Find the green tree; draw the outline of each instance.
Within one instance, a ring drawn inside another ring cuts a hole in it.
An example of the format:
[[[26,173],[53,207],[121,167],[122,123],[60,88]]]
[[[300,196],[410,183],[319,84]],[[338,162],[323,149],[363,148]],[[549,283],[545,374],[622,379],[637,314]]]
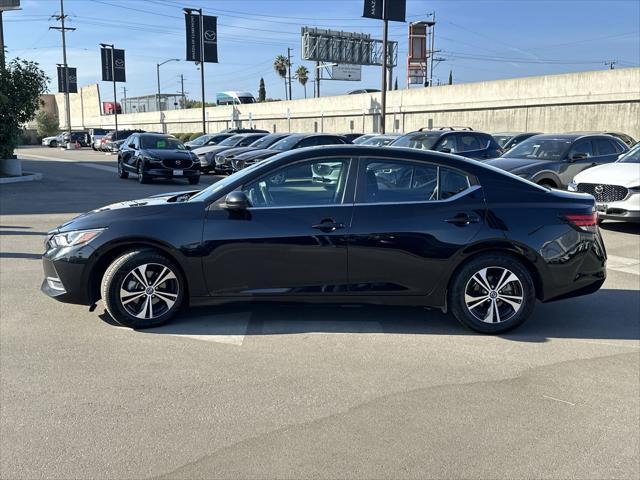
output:
[[[274,61],[273,67],[277,74],[284,80],[285,92],[285,99],[288,99],[287,86],[287,72],[290,65],[288,59],[283,55],[278,55]]]
[[[37,132],[40,137],[46,137],[54,135],[58,133],[59,129],[59,124],[58,120],[54,115],[47,112],[41,109],[36,115]]]
[[[259,83],[258,102],[265,102],[266,98],[266,90],[265,83],[263,78],[261,78]]]
[[[20,138],[21,125],[32,120],[40,105],[40,96],[48,91],[47,84],[49,79],[36,62],[29,61],[16,58],[7,64],[5,68],[0,67],[0,159],[13,158],[15,148]]]
[[[309,70],[304,66],[302,65],[297,68],[295,75],[301,85],[303,86],[304,90],[304,95],[307,99],[306,85],[309,79]]]

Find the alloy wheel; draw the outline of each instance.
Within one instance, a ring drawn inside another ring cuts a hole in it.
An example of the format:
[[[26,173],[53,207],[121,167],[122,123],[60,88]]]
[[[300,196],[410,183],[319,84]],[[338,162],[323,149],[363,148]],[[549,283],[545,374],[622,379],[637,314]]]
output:
[[[482,268],[471,276],[465,287],[465,303],[468,310],[475,318],[485,323],[502,323],[510,320],[516,315],[523,305],[524,299],[524,290],[521,280],[511,271],[503,267],[493,267]]]
[[[119,294],[119,300],[125,311],[136,318],[148,320],[158,318],[170,311],[178,299],[179,289],[178,279],[173,271],[165,265],[154,263],[148,263],[136,267],[126,275],[122,283]]]

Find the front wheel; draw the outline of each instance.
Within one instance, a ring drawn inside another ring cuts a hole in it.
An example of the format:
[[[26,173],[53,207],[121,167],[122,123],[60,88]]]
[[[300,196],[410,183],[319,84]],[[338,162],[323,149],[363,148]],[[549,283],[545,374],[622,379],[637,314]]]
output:
[[[57,141],[53,140],[55,141],[51,141],[49,145],[52,149],[53,148],[57,147]]]
[[[119,161],[118,162],[118,177],[121,179],[126,179],[129,177],[129,173],[125,171],[121,160]]]
[[[142,161],[140,161],[137,168],[138,182],[141,184],[145,184],[150,182],[151,178],[144,171],[144,165]]]
[[[503,333],[517,327],[526,321],[533,311],[536,299],[535,288],[531,275],[525,266],[518,260],[508,255],[500,254],[488,254],[474,258],[457,271],[452,281],[449,293],[449,304],[454,317],[464,325],[480,333],[495,334]]]
[[[184,297],[185,283],[180,271],[173,262],[154,250],[132,250],[117,258],[109,267],[104,275],[101,286],[101,295],[110,316],[120,325],[136,329],[156,327],[169,322],[175,315],[179,309]]]

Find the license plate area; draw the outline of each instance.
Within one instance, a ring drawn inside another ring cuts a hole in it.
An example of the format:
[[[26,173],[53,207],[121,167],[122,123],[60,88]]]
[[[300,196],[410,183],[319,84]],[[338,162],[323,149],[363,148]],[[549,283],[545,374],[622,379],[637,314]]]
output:
[[[183,170],[173,170],[173,176],[183,176]]]
[[[599,212],[606,213],[608,209],[608,204],[604,203],[597,203],[596,206],[596,210]]]

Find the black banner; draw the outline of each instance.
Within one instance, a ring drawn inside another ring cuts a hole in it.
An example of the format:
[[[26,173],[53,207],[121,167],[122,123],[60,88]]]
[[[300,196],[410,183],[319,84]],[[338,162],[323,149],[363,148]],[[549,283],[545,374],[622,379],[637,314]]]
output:
[[[78,93],[77,86],[77,68],[67,67],[66,72],[63,66],[59,65],[57,67],[58,89],[59,93],[73,93]],[[68,73],[68,81],[66,76]],[[68,92],[67,91],[67,83],[68,85]]]
[[[213,16],[203,16],[202,20],[204,33],[204,40],[201,35],[201,19],[199,14],[194,14],[187,12],[185,14],[186,36],[186,60],[199,62],[202,60],[201,55],[201,47],[204,42],[204,62],[209,63],[218,63],[217,44],[217,17]]]
[[[392,21],[405,22],[406,12],[406,0],[364,0],[364,6],[363,17],[378,19],[384,19]]]
[[[102,80],[105,81],[113,81],[112,73],[115,73],[115,82],[126,82],[125,50],[119,49],[103,48],[101,50]],[[114,67],[112,64],[112,51],[115,62]]]

